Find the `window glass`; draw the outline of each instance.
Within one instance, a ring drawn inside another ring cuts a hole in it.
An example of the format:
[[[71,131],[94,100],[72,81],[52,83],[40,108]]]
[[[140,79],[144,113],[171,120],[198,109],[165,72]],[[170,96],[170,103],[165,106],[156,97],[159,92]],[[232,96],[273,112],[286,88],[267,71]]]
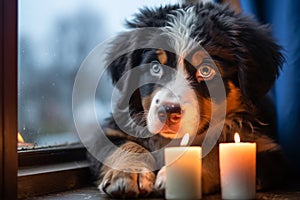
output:
[[[19,141],[22,142],[21,135],[26,143],[19,143],[19,149],[38,147],[44,147],[76,143],[79,141],[74,124],[72,110],[72,91],[76,74],[82,62],[87,56],[97,45],[117,32],[124,30],[124,20],[127,19],[141,7],[145,5],[150,6],[165,4],[171,2],[178,2],[175,0],[114,0],[106,1],[92,0],[88,1],[84,0],[19,0],[19,7],[18,26],[19,30],[18,39],[19,50],[18,57],[19,74],[18,91],[19,102],[18,109],[19,118],[18,121]],[[96,103],[100,111],[99,120],[102,120],[110,114],[109,98],[105,96],[105,89],[103,93]],[[90,113],[83,107],[82,111],[83,120],[89,120]],[[106,80],[99,83],[100,87],[110,89],[110,81]]]

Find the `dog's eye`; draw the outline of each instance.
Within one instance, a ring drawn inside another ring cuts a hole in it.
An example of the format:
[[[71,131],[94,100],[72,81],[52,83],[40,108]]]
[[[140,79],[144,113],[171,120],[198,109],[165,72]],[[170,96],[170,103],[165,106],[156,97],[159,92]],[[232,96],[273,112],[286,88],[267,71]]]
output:
[[[161,76],[162,74],[162,69],[161,65],[158,61],[154,60],[156,61],[152,61],[151,64],[151,74],[154,76]]]
[[[200,82],[204,80],[204,81],[207,80],[211,80],[214,76],[216,74],[215,70],[211,67],[207,65],[203,65],[199,67],[196,73],[196,77],[198,82]]]

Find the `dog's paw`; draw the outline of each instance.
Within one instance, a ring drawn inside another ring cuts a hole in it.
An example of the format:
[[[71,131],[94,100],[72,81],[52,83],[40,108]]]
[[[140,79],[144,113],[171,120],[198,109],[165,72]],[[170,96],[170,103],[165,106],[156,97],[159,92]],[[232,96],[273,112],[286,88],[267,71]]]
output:
[[[111,169],[105,175],[102,181],[98,187],[99,190],[103,192],[112,197],[121,198],[133,198],[146,196],[152,192],[155,179],[155,174],[152,172],[145,169],[139,170],[135,173],[129,172],[126,170],[121,170],[123,171]]]
[[[156,193],[160,194],[158,195],[163,195],[165,191],[166,181],[166,168],[165,166],[161,168],[158,173],[156,179],[154,187]]]

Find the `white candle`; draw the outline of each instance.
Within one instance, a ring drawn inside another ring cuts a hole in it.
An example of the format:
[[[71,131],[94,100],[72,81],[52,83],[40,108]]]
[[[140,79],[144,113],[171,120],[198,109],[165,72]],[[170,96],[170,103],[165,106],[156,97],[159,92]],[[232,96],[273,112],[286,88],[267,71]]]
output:
[[[256,143],[240,143],[239,135],[236,132],[235,136],[235,143],[222,143],[219,145],[220,161],[221,190],[223,199],[255,199],[256,191]]]
[[[201,167],[202,169],[201,160],[201,147],[191,147],[184,146],[180,147],[170,147],[165,149],[165,154],[166,176],[166,199],[202,199],[201,178]],[[182,139],[182,143],[187,138],[188,140],[188,135]]]

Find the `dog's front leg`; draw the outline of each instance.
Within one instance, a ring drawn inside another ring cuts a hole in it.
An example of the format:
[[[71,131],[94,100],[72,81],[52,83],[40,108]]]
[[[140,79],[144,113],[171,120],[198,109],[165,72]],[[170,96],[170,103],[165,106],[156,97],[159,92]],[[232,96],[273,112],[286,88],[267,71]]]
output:
[[[136,197],[145,196],[152,192],[153,187],[155,179],[155,174],[152,172],[155,168],[155,161],[151,154],[146,149],[139,145],[133,142],[127,142],[122,145],[106,159],[105,164],[101,169],[99,189],[107,194],[112,197],[131,198]]]

